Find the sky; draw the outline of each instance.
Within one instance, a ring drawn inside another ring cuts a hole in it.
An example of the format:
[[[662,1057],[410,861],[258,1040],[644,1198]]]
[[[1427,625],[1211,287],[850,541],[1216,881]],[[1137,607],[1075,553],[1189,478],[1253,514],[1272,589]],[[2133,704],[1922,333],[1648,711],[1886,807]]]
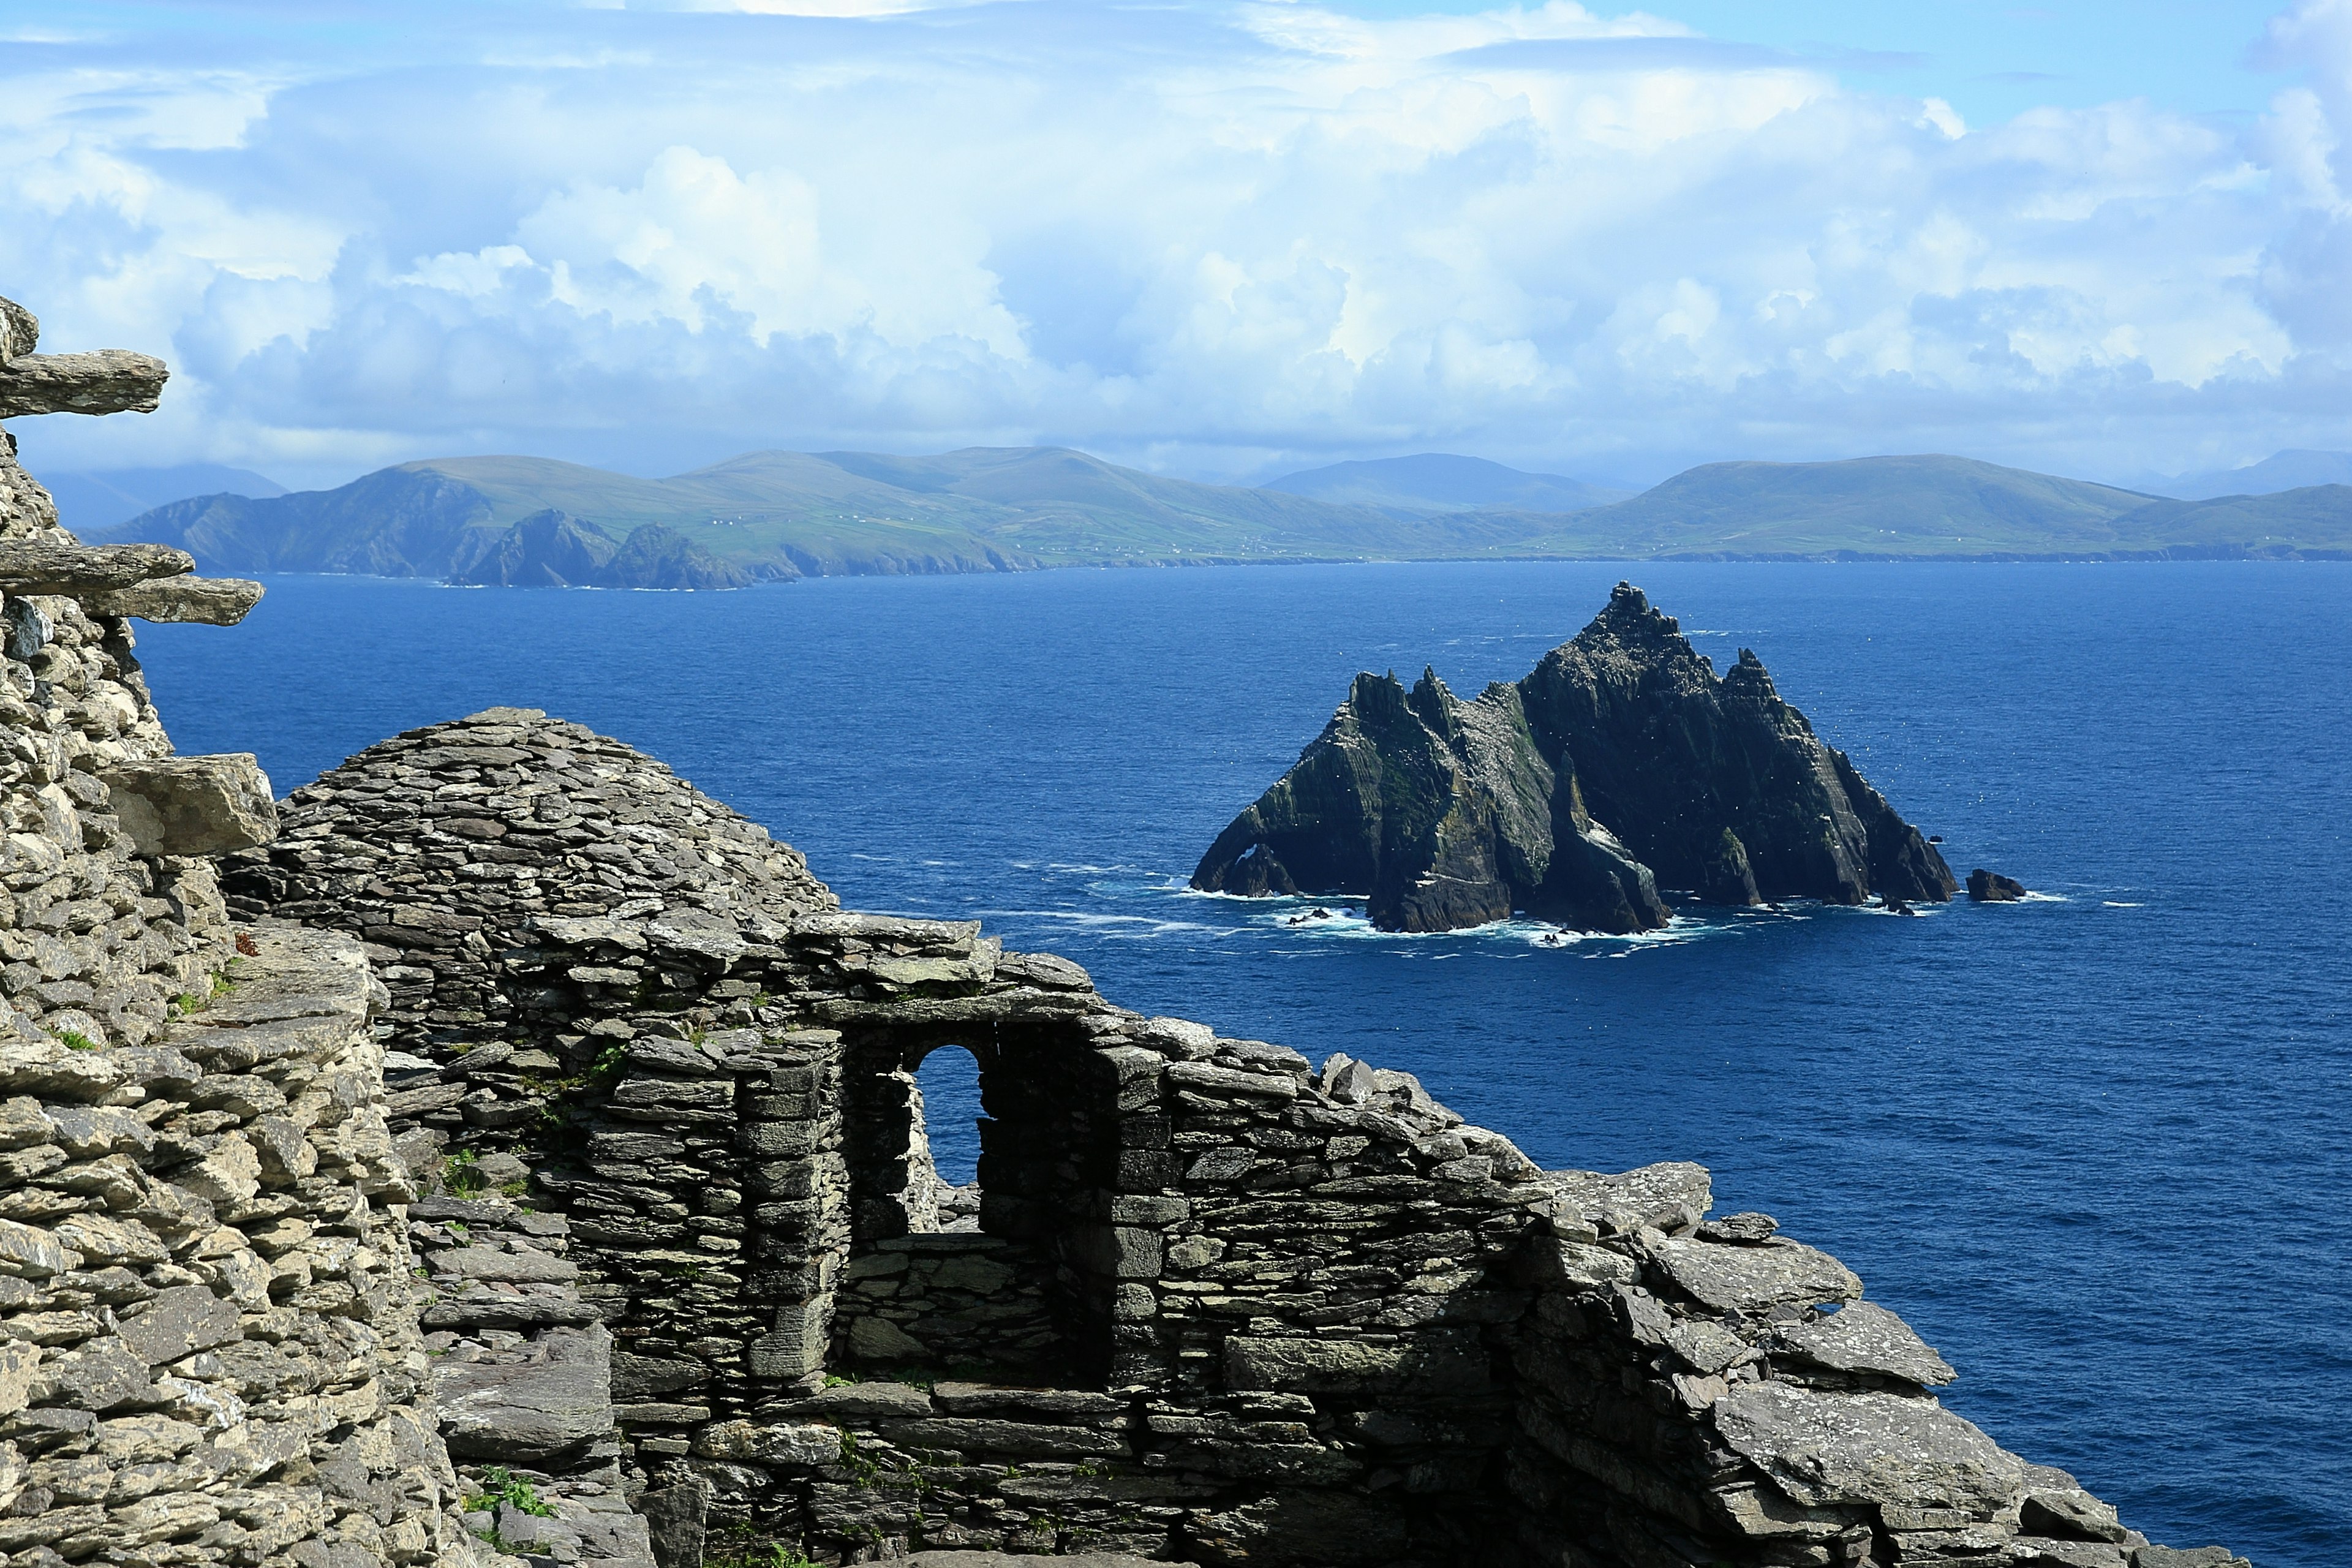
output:
[[[2352,0],[1997,4],[1988,0],[1661,0],[1649,10],[1565,4],[757,0],[587,5],[517,0],[192,0],[177,4],[0,0],[0,289],[42,316],[47,351],[119,346],[163,355],[174,376],[155,416],[13,421],[36,472],[223,461],[313,486],[416,458],[518,451],[662,475],[762,447],[903,451],[1054,442],[1183,477],[1246,483],[1330,461],[1444,449],[1614,484],[1647,484],[1697,461],[1942,451],[2111,481],[2245,464],[2284,447],[2352,448]]]

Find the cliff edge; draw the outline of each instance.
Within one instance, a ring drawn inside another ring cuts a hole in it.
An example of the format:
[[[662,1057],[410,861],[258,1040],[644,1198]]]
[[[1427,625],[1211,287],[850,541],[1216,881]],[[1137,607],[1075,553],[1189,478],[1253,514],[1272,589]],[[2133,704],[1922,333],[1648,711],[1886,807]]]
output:
[[[1619,934],[1662,928],[1670,917],[1660,886],[1734,906],[1802,897],[1842,905],[1948,901],[1958,884],[1938,852],[1778,691],[1751,650],[1722,678],[1638,588],[1622,582],[1594,621],[1517,684],[1496,683],[1465,703],[1429,669],[1409,691],[1392,676],[1358,675],[1348,699],[1297,764],[1221,833],[1192,874],[1193,889],[1237,895],[1362,893],[1375,925],[1408,932],[1465,928],[1521,913]]]

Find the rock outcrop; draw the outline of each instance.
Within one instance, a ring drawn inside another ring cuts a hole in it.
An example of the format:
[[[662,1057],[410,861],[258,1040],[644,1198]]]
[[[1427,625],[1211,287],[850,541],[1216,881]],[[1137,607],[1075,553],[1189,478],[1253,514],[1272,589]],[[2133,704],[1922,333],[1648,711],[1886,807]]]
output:
[[[1970,872],[1967,880],[1968,896],[1972,901],[1986,902],[2019,901],[2026,897],[2028,890],[2020,881],[1979,867]]]
[[[594,523],[550,508],[520,520],[500,534],[477,529],[453,556],[447,581],[457,584],[688,590],[731,589],[748,585],[757,579],[742,566],[721,559],[674,530],[657,523],[642,524],[618,542]]]
[[[1433,931],[1479,925],[1517,912],[1603,932],[1656,930],[1671,918],[1661,887],[1733,905],[1805,897],[1831,903],[1948,901],[1958,886],[1939,853],[1777,693],[1762,665],[1748,649],[1722,678],[1633,586],[1621,583],[1599,617],[1516,685],[1495,684],[1464,703],[1430,669],[1408,692],[1393,676],[1360,675],[1331,721],[1290,771],[1218,836],[1192,877],[1195,889],[1242,895],[1359,893],[1383,930]]]

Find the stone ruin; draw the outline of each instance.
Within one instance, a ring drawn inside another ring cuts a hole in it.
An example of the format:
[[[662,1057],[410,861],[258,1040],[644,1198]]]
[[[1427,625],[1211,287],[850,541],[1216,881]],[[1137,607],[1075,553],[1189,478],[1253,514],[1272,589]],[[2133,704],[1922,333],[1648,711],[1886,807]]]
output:
[[[236,620],[259,588],[197,580],[176,551],[79,546],[0,442],[0,594],[5,594],[7,843],[0,959],[0,1545],[13,1568],[127,1565],[766,1568],[899,1558],[970,1568],[1030,1557],[1294,1567],[1692,1568],[1878,1563],[2216,1568],[2231,1554],[2152,1546],[2066,1475],[2012,1456],[1933,1397],[1953,1372],[1844,1268],[1756,1214],[1713,1217],[1706,1172],[1673,1163],[1622,1174],[1540,1170],[1500,1134],[1464,1124],[1410,1075],[1131,1014],[1061,958],[1005,952],[974,925],[847,914],[790,848],[628,747],[530,710],[499,709],[386,741],[275,805],[251,757],[175,758],[138,672],[129,618]],[[30,316],[0,302],[0,415],[152,407],[164,370],[135,355],[37,356]],[[978,1059],[984,1110],[978,1194],[944,1194],[929,1158],[916,1068],[946,1045]]]

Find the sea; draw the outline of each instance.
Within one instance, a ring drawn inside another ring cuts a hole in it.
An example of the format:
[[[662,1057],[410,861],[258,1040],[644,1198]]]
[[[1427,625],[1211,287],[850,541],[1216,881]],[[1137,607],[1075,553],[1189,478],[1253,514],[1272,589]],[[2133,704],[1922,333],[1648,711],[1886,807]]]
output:
[[[1549,1166],[1614,1171],[1674,1159],[1711,1167],[1718,1213],[1758,1209],[1843,1259],[1961,1370],[1946,1401],[2032,1461],[2063,1467],[2159,1542],[2230,1544],[2262,1568],[2341,1568],[2352,1552],[2352,563],[1601,563],[1251,567],[813,580],[720,595],[467,589],[355,578],[278,577],[245,626],[140,628],[149,680],[181,751],[256,751],[282,794],[383,736],[501,703],[546,708],[648,751],[798,847],[849,908],[979,921],[1011,947],[1065,954],[1123,1005],[1418,1074],[1433,1095]],[[1720,669],[1752,647],[1791,702],[1945,851],[1958,873],[1990,867],[2034,890],[2022,904],[1939,907],[1915,920],[1853,909],[1685,910],[1662,933],[1561,940],[1526,921],[1438,936],[1381,934],[1347,901],[1245,900],[1190,893],[1184,883],[1207,844],[1316,737],[1358,670],[1435,671],[1461,695],[1519,676],[1583,626],[1629,574]],[[975,1109],[970,1059],[941,1051],[923,1069],[942,1170],[969,1178]]]

